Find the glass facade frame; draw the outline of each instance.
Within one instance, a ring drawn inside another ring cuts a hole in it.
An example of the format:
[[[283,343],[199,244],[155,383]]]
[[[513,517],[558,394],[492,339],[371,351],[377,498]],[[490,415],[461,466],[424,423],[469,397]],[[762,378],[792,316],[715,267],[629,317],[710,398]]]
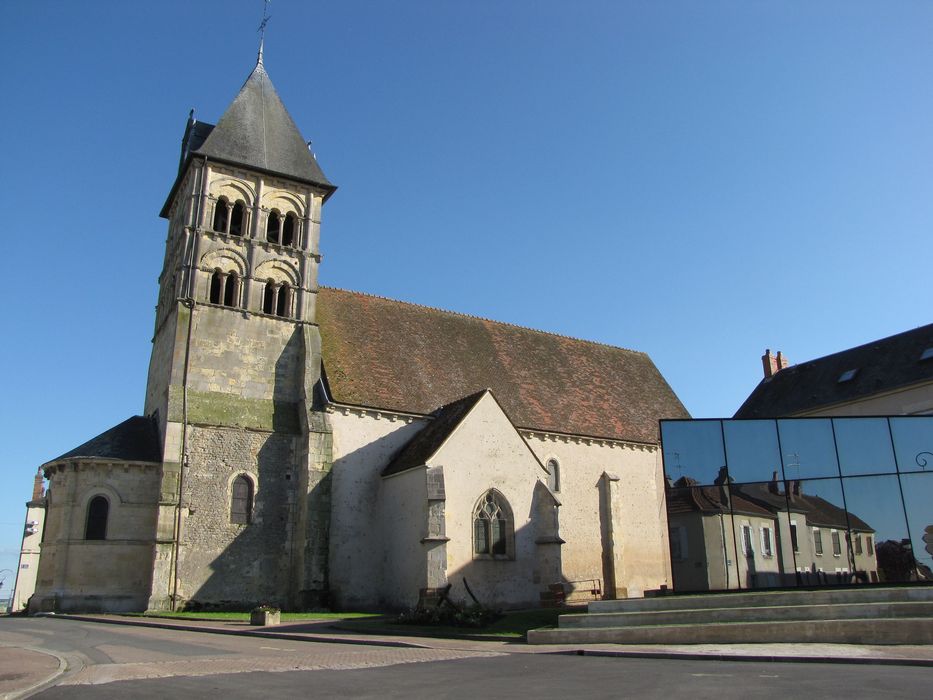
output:
[[[668,528],[681,532],[681,543],[690,542],[689,555],[684,555],[685,546],[678,542],[678,558],[672,561],[674,590],[709,590],[920,581],[933,582],[933,558],[922,538],[927,527],[933,525],[933,415],[811,418],[661,420],[661,454],[667,483]]]

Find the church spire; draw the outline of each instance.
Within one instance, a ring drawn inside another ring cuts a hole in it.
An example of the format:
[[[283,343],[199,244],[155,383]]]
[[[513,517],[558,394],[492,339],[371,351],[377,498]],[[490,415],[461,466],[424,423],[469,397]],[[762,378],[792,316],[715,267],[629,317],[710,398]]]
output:
[[[258,29],[260,35],[260,39],[257,60],[257,68],[264,68],[263,63],[264,36],[267,23],[271,17],[268,13],[268,8],[269,0],[264,0],[262,19]]]

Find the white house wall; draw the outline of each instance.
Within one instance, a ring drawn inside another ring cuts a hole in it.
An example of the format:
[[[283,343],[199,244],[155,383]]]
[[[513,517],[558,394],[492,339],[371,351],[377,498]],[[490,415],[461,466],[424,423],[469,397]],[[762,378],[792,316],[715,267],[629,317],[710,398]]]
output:
[[[407,443],[424,424],[423,420],[406,420],[373,411],[344,410],[337,408],[329,416],[333,433],[333,453],[329,563],[329,581],[334,604],[344,608],[370,608],[378,604],[382,597],[384,551],[386,544],[379,514],[381,473],[394,453]]]
[[[566,543],[562,548],[563,577],[569,581],[596,579],[605,582],[600,504],[600,480],[605,472],[619,478],[614,487],[612,532],[614,547],[616,597],[639,597],[646,591],[671,585],[669,547],[661,461],[656,447],[630,445],[613,442],[534,434],[527,442],[543,464],[553,457],[559,461],[560,469],[561,534]]]

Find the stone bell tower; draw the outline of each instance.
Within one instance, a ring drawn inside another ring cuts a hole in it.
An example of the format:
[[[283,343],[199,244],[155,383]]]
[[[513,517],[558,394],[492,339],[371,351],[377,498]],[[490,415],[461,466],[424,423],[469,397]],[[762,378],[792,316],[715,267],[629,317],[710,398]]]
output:
[[[326,595],[329,500],[330,434],[325,416],[314,409],[315,387],[320,378],[320,337],[315,319],[321,207],[336,188],[328,181],[278,95],[264,67],[261,49],[255,68],[215,126],[189,118],[184,134],[179,172],[160,215],[169,221],[144,410],[159,426],[163,457],[150,608],[161,609],[193,605],[246,605],[266,602],[295,608],[316,604]]]

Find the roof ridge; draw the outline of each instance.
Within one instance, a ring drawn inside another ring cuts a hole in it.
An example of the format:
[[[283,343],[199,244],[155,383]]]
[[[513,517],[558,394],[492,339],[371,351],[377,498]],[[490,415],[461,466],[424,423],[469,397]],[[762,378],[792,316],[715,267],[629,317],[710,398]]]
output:
[[[588,344],[647,356],[646,352],[592,340],[544,330],[505,321],[501,321],[485,317],[423,304],[395,299],[381,295],[325,285],[319,285],[320,288],[388,301],[394,303],[453,315],[488,322],[554,337],[567,339]]]

